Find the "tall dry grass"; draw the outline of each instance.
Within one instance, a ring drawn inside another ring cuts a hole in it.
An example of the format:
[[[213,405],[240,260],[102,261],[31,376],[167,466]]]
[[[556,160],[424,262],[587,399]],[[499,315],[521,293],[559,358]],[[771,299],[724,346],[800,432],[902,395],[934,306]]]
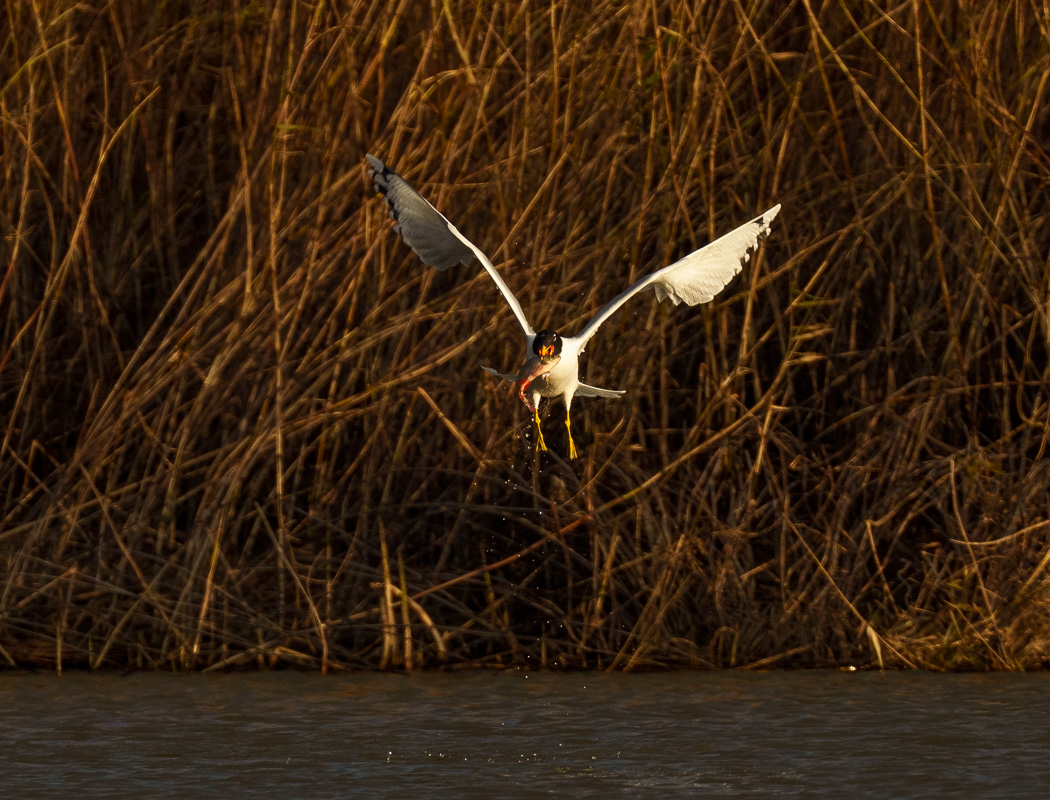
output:
[[[480,664],[579,667],[863,665],[998,669],[1043,667],[1050,647],[1050,467],[1048,463],[1048,16],[1037,4],[756,2],[346,3],[114,3],[32,0],[7,4],[0,97],[2,253],[0,287],[0,664],[185,669],[292,664],[326,669]],[[621,288],[775,203],[785,206],[761,254],[713,305],[687,310],[636,298],[590,343],[584,380],[629,391],[623,401],[580,401],[573,410],[581,460],[568,464],[557,410],[548,425],[552,456],[533,455],[528,413],[479,363],[512,369],[522,356],[512,317],[481,269],[428,270],[393,234],[362,170],[366,150],[392,163],[492,257],[536,324],[572,331]]]

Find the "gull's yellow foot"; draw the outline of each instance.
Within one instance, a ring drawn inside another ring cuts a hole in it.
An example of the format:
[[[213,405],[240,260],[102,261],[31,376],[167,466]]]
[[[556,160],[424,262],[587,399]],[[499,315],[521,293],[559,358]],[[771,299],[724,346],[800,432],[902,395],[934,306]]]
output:
[[[578,458],[578,456],[571,433],[571,424],[569,414],[567,409],[566,418],[566,427],[568,436],[569,448],[569,458],[574,459]]]
[[[537,410],[534,417],[535,420],[537,436],[536,441],[536,450],[546,452],[547,448],[543,437],[539,415]]]

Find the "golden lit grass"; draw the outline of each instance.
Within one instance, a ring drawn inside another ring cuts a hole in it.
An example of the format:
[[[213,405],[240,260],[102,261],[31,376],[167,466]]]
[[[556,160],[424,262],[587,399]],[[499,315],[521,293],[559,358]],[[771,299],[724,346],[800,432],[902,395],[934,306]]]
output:
[[[0,92],[0,208],[4,229],[0,305],[0,663],[189,669],[296,664],[325,669],[483,664],[576,667],[875,665],[944,668],[1032,668],[1047,660],[1050,503],[1047,445],[1048,17],[1024,4],[870,4],[644,2],[527,4],[275,3],[271,14],[256,4],[112,4],[33,1],[7,4]],[[522,356],[512,317],[481,269],[428,270],[392,233],[362,169],[367,150],[394,165],[494,259],[535,324],[573,331],[625,285],[780,201],[785,207],[760,255],[713,305],[691,310],[635,299],[589,345],[584,380],[629,391],[623,401],[580,401],[573,408],[582,459],[566,464],[561,426],[550,424],[551,457],[533,457],[528,413],[479,363],[514,369]]]

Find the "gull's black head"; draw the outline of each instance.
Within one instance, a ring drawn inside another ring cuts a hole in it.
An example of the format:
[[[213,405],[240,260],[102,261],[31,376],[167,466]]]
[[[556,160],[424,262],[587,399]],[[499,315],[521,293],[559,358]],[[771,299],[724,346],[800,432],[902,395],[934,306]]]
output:
[[[562,351],[562,338],[554,331],[549,329],[545,329],[538,332],[534,338],[532,346],[534,353],[542,358],[547,358],[560,355]]]

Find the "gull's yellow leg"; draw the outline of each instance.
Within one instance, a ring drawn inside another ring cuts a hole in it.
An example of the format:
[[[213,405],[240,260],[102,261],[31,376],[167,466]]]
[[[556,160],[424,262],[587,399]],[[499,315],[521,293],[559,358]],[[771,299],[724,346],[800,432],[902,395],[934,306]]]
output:
[[[536,442],[536,450],[545,452],[548,450],[544,440],[542,432],[540,419],[537,410],[534,415],[537,435]]]
[[[571,433],[571,425],[569,411],[567,407],[566,414],[566,427],[568,436],[569,448],[569,458],[574,459],[578,458],[577,450],[576,450]]]

